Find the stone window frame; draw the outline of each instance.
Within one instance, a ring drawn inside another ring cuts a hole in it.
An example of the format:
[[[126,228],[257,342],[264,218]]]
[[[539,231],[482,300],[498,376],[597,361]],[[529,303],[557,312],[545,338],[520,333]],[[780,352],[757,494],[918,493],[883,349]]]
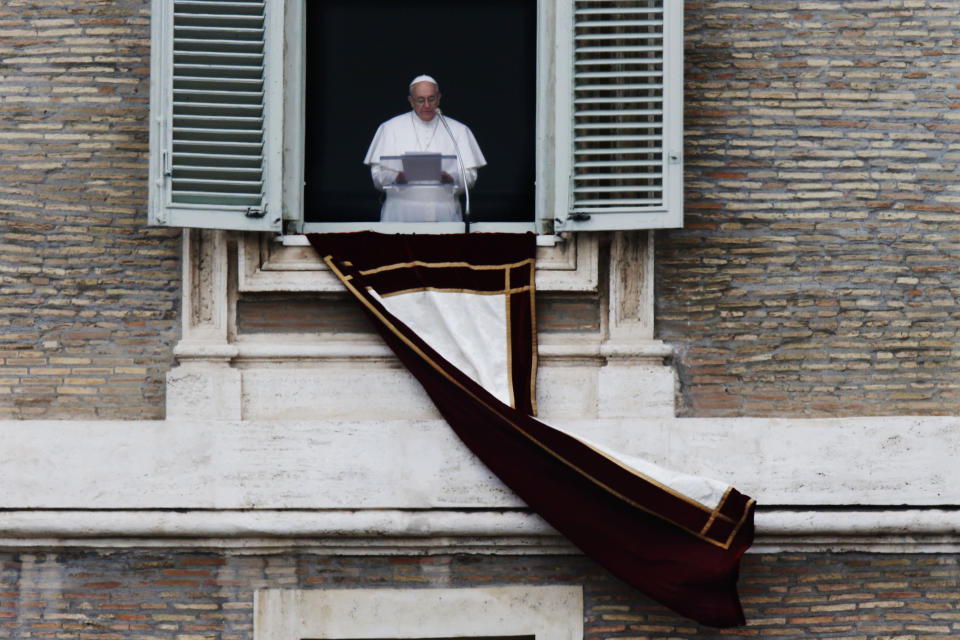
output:
[[[183,235],[181,339],[173,351],[179,365],[167,374],[166,403],[167,417],[242,419],[245,415],[242,370],[310,361],[315,368],[342,362],[390,363],[389,351],[377,341],[346,339],[340,332],[321,332],[305,337],[282,332],[241,334],[236,320],[239,297],[248,293],[335,293],[341,289],[304,236],[270,237],[265,234],[189,229]],[[652,231],[623,231],[606,234],[580,233],[558,238],[548,238],[538,247],[536,285],[539,292],[554,292],[597,299],[600,305],[600,331],[546,333],[537,338],[540,365],[556,370],[562,381],[578,372],[591,380],[589,394],[543,391],[553,399],[543,405],[567,415],[632,415],[636,409],[633,389],[645,388],[644,414],[670,417],[675,414],[676,374],[669,361],[673,348],[654,337],[654,236]]]
[[[393,589],[324,589],[312,590],[270,589],[257,591],[255,597],[254,640],[419,640],[435,638],[489,638],[522,637],[538,640],[583,640],[583,591],[581,586],[565,585],[450,588]]]

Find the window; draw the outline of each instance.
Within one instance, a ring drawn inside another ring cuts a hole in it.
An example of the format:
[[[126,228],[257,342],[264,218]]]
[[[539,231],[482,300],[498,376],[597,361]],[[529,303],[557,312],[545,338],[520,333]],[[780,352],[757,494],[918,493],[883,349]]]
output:
[[[281,232],[303,229],[307,79],[305,54],[307,4],[316,0],[153,0],[149,219],[152,224]],[[673,227],[682,225],[682,3],[678,0],[529,0],[536,3],[535,177],[529,187],[535,212],[533,223],[489,223],[476,230],[535,228],[538,232]],[[310,222],[307,230],[359,228],[399,229],[376,222],[332,223]],[[415,230],[459,231],[460,224],[420,225]],[[361,157],[364,149],[347,149],[344,158]],[[378,122],[366,124],[371,134]]]
[[[468,639],[485,640],[580,640],[583,636],[583,594],[580,586],[519,587],[390,589],[267,590],[257,592],[254,640],[358,640],[362,639],[425,640]]]

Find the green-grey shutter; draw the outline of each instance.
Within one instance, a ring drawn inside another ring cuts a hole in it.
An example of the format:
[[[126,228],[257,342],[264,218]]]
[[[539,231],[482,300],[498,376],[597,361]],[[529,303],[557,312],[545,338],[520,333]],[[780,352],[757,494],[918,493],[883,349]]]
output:
[[[254,230],[281,230],[281,123],[282,95],[270,88],[282,84],[282,6],[282,2],[259,0],[153,0],[153,62],[151,96],[151,178],[150,223],[174,226]]]
[[[567,63],[573,67],[567,93],[571,104],[567,120],[558,126],[569,126],[566,157],[560,152],[562,174],[556,177],[565,197],[558,200],[566,215],[557,220],[560,230],[588,230],[669,227],[682,227],[682,0],[574,0],[569,27],[573,35]]]

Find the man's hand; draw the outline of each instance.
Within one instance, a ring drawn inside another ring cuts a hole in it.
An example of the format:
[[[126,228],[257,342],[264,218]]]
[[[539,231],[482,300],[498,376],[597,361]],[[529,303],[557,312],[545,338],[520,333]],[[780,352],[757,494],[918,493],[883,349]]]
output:
[[[447,172],[443,171],[441,173],[441,183],[452,183],[455,181],[454,180]]]
[[[407,183],[405,175],[403,171],[399,171],[397,175],[395,181],[395,183],[399,184],[403,184]]]

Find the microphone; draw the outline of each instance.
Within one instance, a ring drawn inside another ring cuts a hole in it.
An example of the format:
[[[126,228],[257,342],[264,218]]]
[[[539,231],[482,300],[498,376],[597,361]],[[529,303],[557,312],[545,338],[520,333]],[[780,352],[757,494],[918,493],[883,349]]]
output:
[[[459,171],[464,189],[465,193],[465,209],[464,214],[465,232],[469,234],[470,228],[470,202],[469,187],[467,183],[465,170],[458,144],[441,110],[438,107],[435,111],[452,142],[456,153]]]

